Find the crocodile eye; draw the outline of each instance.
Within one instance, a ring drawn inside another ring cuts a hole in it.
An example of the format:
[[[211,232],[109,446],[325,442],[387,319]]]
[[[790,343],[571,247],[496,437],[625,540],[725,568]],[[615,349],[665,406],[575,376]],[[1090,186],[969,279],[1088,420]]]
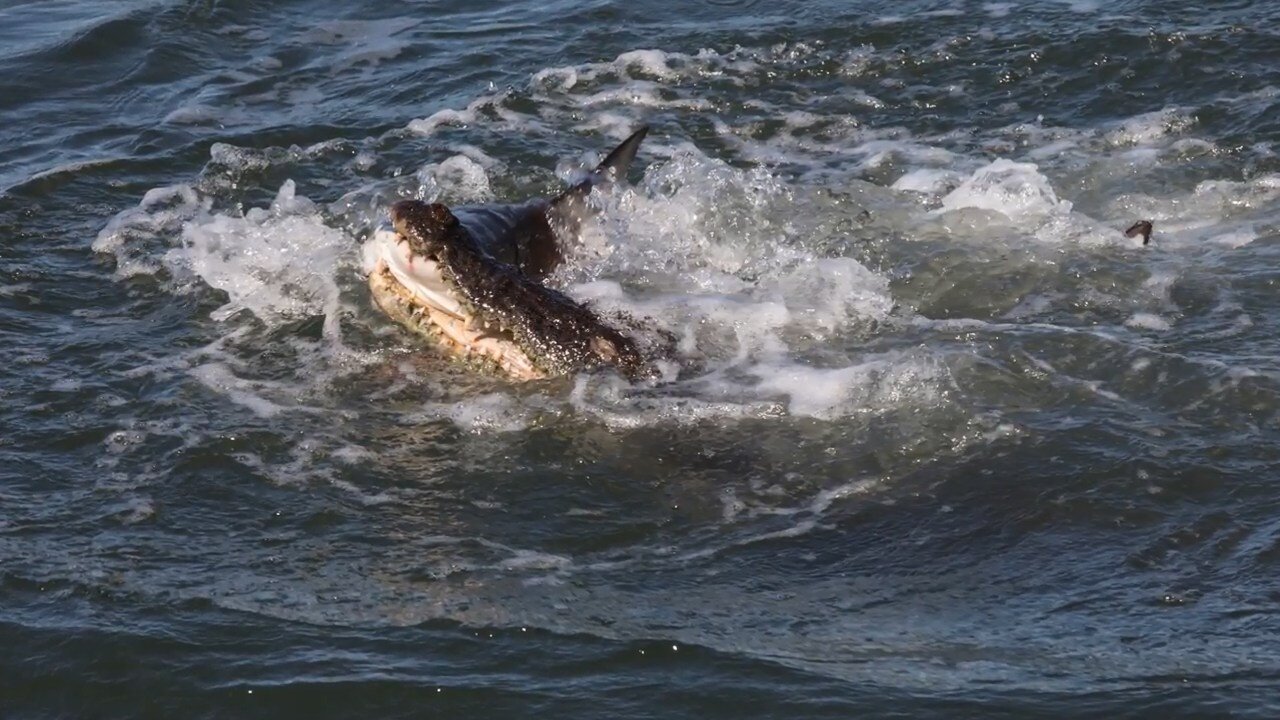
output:
[[[590,344],[591,351],[598,357],[607,362],[615,362],[618,358],[618,350],[613,342],[601,336],[596,336],[591,339]]]

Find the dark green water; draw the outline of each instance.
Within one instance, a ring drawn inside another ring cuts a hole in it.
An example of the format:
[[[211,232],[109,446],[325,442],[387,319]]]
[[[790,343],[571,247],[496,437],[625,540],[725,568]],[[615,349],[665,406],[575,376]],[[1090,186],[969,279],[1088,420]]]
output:
[[[0,647],[0,718],[833,717],[1276,717],[1280,712],[1280,156],[1280,9],[1268,2],[875,2],[475,4],[253,1],[0,3]],[[520,386],[469,375],[434,355],[376,311],[363,284],[361,245],[400,196],[467,203],[549,196],[642,121],[652,125],[627,189],[607,197],[557,287],[672,331],[698,364],[677,382],[649,388],[601,374]],[[1149,248],[1120,232],[1139,217],[1156,224]]]

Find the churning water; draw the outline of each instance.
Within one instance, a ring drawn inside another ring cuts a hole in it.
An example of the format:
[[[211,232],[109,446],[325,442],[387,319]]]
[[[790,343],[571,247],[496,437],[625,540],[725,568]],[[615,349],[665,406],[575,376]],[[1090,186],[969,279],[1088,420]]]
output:
[[[1141,717],[1280,716],[1280,525],[1280,6],[1261,0],[1201,4],[1147,0],[519,3],[190,1],[0,3],[0,648],[0,717]],[[685,369],[672,382],[633,386],[608,373],[521,385],[465,373],[386,320],[367,296],[361,245],[403,196],[461,204],[551,196],[642,122],[652,125],[626,189],[591,198],[600,209],[555,287],[675,335]],[[1121,232],[1138,218],[1155,222],[1150,247]]]

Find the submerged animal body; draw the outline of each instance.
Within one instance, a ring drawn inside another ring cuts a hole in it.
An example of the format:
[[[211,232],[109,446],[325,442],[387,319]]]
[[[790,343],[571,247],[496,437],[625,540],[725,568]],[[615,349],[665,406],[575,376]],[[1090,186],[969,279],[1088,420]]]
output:
[[[490,366],[519,381],[537,379],[609,365],[632,379],[654,374],[653,366],[635,340],[602,319],[588,307],[538,281],[564,260],[556,234],[576,231],[586,207],[585,197],[594,185],[623,176],[646,130],[640,129],[608,156],[588,179],[553,200],[495,209],[488,224],[475,231],[446,206],[407,200],[396,203],[390,212],[394,232],[379,232],[371,242],[374,259],[368,281],[376,303],[394,320],[431,340],[453,356]]]

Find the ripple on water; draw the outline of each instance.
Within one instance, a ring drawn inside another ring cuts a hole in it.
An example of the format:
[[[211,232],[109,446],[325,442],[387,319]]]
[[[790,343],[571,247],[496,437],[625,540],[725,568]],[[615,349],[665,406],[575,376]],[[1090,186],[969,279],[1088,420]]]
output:
[[[0,164],[0,398],[0,590],[9,613],[1,631],[0,694],[46,714],[135,713],[116,697],[145,695],[163,715],[281,716],[360,705],[366,714],[523,715],[534,704],[560,715],[647,715],[656,697],[670,716],[844,716],[893,702],[913,717],[970,714],[1079,715],[1082,695],[1105,714],[1262,715],[1277,673],[1270,569],[1278,553],[1271,476],[1280,406],[1274,313],[1277,165],[1268,63],[1270,6],[1107,8],[1091,2],[809,6],[776,12],[747,0],[693,4],[681,18],[660,7],[437,8],[430,22],[395,8],[308,6],[303,14],[258,3],[78,10],[43,6],[0,60],[17,81],[0,138],[16,150]],[[487,203],[553,195],[643,121],[652,125],[628,187],[590,197],[599,211],[552,284],[610,314],[629,314],[678,338],[678,365],[664,383],[636,386],[602,373],[522,386],[469,374],[426,351],[375,310],[363,281],[361,247],[396,198]],[[1139,217],[1156,225],[1149,248],[1121,232]]]

